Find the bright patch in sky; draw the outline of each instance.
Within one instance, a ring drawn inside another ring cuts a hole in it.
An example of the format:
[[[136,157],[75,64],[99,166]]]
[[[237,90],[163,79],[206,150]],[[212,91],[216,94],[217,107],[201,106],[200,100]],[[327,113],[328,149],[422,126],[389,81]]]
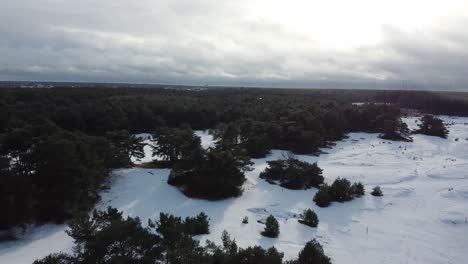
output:
[[[248,6],[249,18],[275,23],[282,26],[289,31],[295,32],[330,47],[348,48],[354,46],[375,44],[381,40],[382,27],[391,26],[405,31],[418,30],[423,30],[428,27],[437,27],[438,22],[442,19],[457,15],[467,15],[468,2],[459,0],[438,1],[412,0],[395,0],[391,1],[361,0],[348,1],[338,0],[292,0],[288,1],[274,0],[257,0]]]

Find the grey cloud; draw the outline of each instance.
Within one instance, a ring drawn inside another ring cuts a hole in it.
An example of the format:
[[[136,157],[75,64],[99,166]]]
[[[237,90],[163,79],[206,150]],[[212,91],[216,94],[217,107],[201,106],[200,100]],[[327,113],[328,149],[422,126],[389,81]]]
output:
[[[0,58],[0,80],[96,81],[154,83],[271,86],[282,87],[416,88],[466,90],[468,66],[468,32],[464,30],[467,20],[456,18],[437,28],[409,32],[390,27],[382,28],[383,40],[375,45],[339,51],[318,46],[315,37],[288,31],[281,25],[258,19],[248,19],[243,16],[243,4],[249,2],[242,0],[228,4],[206,0],[190,1],[178,0],[142,1],[105,0],[101,1],[81,0],[62,1],[56,0],[28,0],[16,1],[0,0]]]

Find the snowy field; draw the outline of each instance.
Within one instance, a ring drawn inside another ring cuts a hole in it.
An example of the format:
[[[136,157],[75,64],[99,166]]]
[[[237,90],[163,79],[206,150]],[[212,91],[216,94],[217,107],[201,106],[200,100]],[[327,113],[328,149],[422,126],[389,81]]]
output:
[[[285,259],[294,258],[305,243],[313,238],[318,239],[334,263],[425,263],[467,263],[468,255],[468,175],[468,118],[441,117],[449,126],[450,133],[448,139],[418,135],[414,135],[414,142],[395,142],[378,139],[377,134],[353,133],[320,156],[297,156],[304,161],[317,162],[324,171],[324,176],[329,184],[337,177],[363,182],[367,192],[365,196],[346,203],[333,203],[329,208],[319,208],[311,201],[317,189],[294,191],[271,185],[258,178],[258,174],[267,166],[266,161],[281,158],[284,153],[278,150],[273,151],[267,158],[254,160],[253,171],[247,173],[244,193],[241,197],[217,202],[212,202],[187,198],[175,188],[166,183],[169,171],[165,169],[124,169],[115,171],[110,190],[102,194],[102,201],[97,207],[102,209],[109,205],[117,208],[126,214],[140,217],[144,224],[148,218],[156,219],[161,211],[182,216],[192,216],[203,210],[210,218],[211,234],[198,237],[202,241],[209,239],[219,243],[221,232],[226,229],[241,247],[257,244],[266,247],[274,246],[285,253]],[[0,244],[0,263],[29,263],[52,252],[71,251],[72,241],[64,232],[66,226],[46,225],[37,228],[17,241]],[[265,219],[269,214],[276,215],[280,224],[280,236],[275,239],[262,237],[260,233],[264,226],[256,221]],[[298,223],[294,216],[307,208],[312,208],[318,215],[320,222],[318,228],[310,228]],[[205,132],[197,131],[205,148],[213,144],[211,137]],[[368,194],[374,185],[381,185],[384,197],[374,197]],[[416,118],[405,118],[411,129],[416,126]],[[249,216],[249,224],[241,224],[243,216]],[[150,160],[151,149],[146,147],[147,156],[144,161]]]

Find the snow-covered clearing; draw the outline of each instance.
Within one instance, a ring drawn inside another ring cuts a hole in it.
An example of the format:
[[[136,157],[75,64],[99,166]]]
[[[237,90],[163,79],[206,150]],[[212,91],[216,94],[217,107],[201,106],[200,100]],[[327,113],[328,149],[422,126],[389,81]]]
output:
[[[281,158],[284,153],[278,150],[273,151],[267,158],[254,160],[254,170],[248,173],[244,193],[241,197],[217,202],[189,199],[176,189],[166,183],[169,170],[161,169],[142,169],[138,168],[117,170],[112,179],[111,189],[103,194],[98,208],[113,206],[129,215],[139,216],[145,224],[147,218],[156,219],[161,211],[183,216],[195,215],[203,210],[210,218],[211,234],[198,237],[202,241],[209,239],[219,243],[221,232],[226,229],[241,247],[258,244],[267,247],[274,246],[285,253],[287,259],[294,257],[307,241],[316,238],[322,243],[327,254],[332,257],[334,263],[465,263],[468,258],[468,179],[468,118],[442,117],[450,126],[449,139],[414,135],[414,142],[394,142],[379,139],[376,134],[354,133],[318,157],[312,156],[297,156],[304,161],[317,162],[324,171],[326,181],[331,182],[338,177],[364,182],[367,192],[366,196],[347,203],[333,203],[329,208],[319,208],[311,201],[317,190],[293,191],[269,184],[257,176],[267,166],[266,161]],[[0,244],[0,263],[28,263],[51,252],[70,251],[73,242],[64,232],[65,226],[47,225],[39,228],[17,241]],[[270,214],[276,215],[280,223],[280,236],[276,239],[261,237],[263,225],[257,222],[265,219]],[[318,214],[320,222],[318,228],[312,228],[299,224],[295,218],[302,210],[310,207]],[[384,197],[374,197],[368,194],[374,185],[381,185]],[[213,144],[210,136],[203,132],[196,132],[202,137],[203,145],[207,147]],[[416,118],[405,118],[410,127],[414,127]],[[147,147],[145,161],[150,160],[151,149]],[[249,224],[241,224],[243,216],[249,216]]]

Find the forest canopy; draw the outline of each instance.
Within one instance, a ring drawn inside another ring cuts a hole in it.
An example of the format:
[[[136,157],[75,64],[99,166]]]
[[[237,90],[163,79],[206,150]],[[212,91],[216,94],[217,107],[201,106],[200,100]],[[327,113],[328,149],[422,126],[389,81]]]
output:
[[[140,140],[131,135],[141,132],[158,132],[156,139],[163,143],[154,151],[172,163],[173,173],[182,185],[192,181],[181,176],[190,169],[195,179],[205,175],[215,175],[228,169],[232,177],[222,194],[211,193],[212,188],[191,183],[186,192],[196,197],[206,191],[215,198],[239,195],[244,177],[243,173],[248,167],[248,158],[265,157],[273,148],[288,150],[298,154],[316,154],[320,148],[329,146],[350,132],[359,131],[380,133],[384,137],[395,139],[408,137],[408,132],[401,122],[402,110],[411,108],[434,114],[447,114],[468,115],[468,102],[450,94],[402,91],[327,90],[221,88],[201,90],[182,89],[93,88],[16,89],[0,88],[0,201],[5,209],[0,222],[0,230],[26,223],[62,222],[81,212],[87,212],[99,199],[99,194],[113,168],[133,166],[130,157],[142,157],[143,147]],[[192,129],[212,129],[213,136],[223,144],[211,150],[204,151],[199,148],[199,139],[193,136]],[[216,177],[204,176],[203,180],[216,182]],[[222,160],[224,168],[213,166]],[[358,105],[353,102],[365,102]]]

